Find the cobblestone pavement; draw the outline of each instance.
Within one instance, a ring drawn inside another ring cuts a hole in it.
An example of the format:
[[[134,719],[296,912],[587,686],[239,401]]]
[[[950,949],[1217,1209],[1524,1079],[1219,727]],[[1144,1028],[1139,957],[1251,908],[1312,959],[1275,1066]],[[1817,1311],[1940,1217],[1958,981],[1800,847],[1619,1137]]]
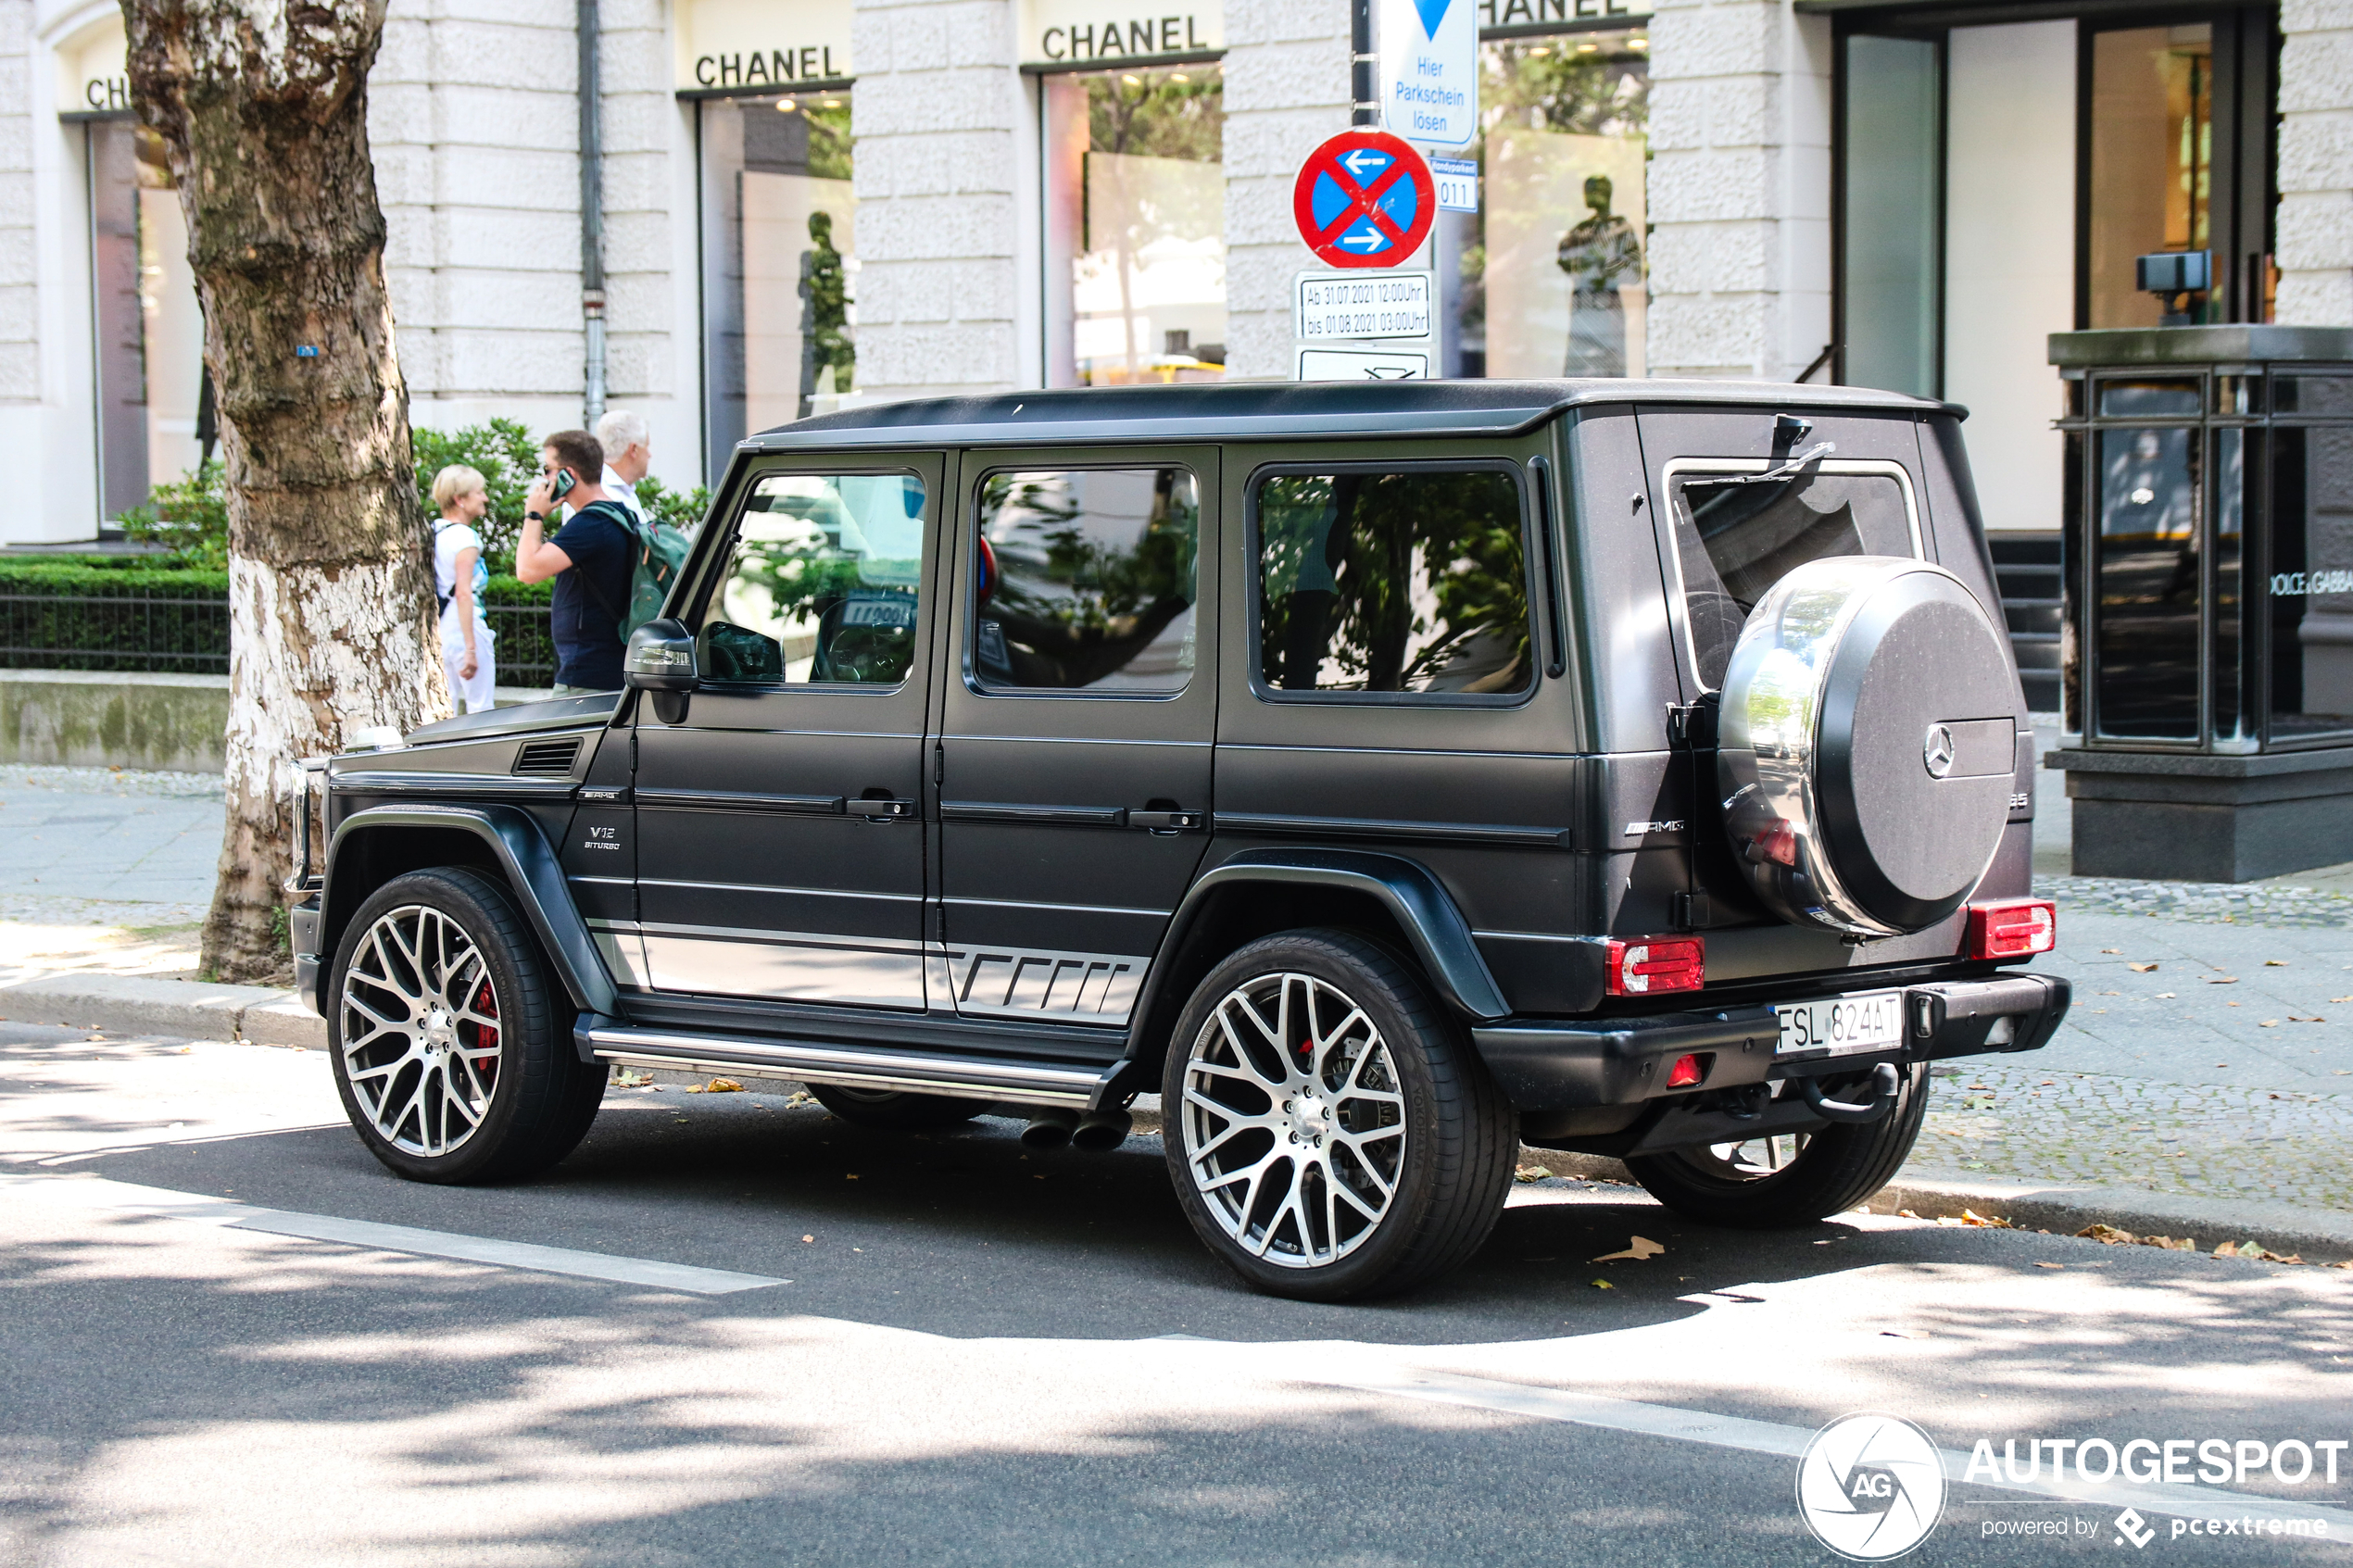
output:
[[[1941,1070],[1922,1137],[1906,1172],[1915,1176],[1977,1177],[2094,1185],[2207,1198],[2229,1198],[2353,1210],[2353,1097],[2053,1071],[2031,1057],[1954,1063],[1957,1071]]]

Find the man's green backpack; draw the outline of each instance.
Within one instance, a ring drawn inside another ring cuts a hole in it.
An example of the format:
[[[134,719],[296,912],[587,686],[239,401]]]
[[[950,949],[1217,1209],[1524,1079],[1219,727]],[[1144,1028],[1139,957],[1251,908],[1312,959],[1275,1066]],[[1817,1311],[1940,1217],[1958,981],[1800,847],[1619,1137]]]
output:
[[[630,599],[625,616],[621,619],[620,633],[623,642],[640,626],[660,616],[671,588],[675,584],[692,549],[692,542],[683,532],[667,523],[650,521],[639,525],[633,517],[623,523],[637,538],[638,548],[633,565]]]

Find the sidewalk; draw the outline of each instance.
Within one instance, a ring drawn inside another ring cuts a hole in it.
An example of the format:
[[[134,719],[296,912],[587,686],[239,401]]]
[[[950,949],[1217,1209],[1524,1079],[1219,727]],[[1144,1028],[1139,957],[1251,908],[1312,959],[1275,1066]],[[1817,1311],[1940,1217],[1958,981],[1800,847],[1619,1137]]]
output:
[[[2107,1211],[2135,1192],[2171,1203],[2331,1210],[2329,1225],[2353,1222],[2353,866],[2240,886],[2087,880],[2066,875],[2067,806],[2055,775],[2043,775],[2036,888],[2060,903],[2060,950],[2036,964],[2075,983],[2075,1009],[2051,1046],[2027,1056],[1978,1058],[1943,1068],[1924,1135],[1900,1180],[1955,1194],[1994,1195],[2056,1186],[2096,1190]],[[219,1034],[280,1044],[323,1043],[323,1026],[279,994],[247,987],[158,987],[156,982],[191,978],[222,822],[220,780],[202,776],[8,766],[0,781],[0,1016],[32,1022],[44,1004],[57,1020],[167,1034],[214,1022]]]

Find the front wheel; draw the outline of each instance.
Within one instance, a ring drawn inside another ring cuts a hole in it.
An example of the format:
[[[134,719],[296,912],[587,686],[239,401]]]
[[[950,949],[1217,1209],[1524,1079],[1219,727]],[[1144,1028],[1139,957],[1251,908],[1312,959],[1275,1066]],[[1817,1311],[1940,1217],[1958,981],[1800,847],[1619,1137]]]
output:
[[[1259,1290],[1327,1302],[1405,1289],[1466,1261],[1492,1230],[1511,1185],[1517,1119],[1466,1038],[1416,975],[1385,949],[1350,933],[1316,930],[1275,935],[1236,951],[1203,979],[1179,1019],[1164,1068],[1164,1150],[1187,1217],[1209,1249]]]
[[[1921,1129],[1930,1088],[1927,1066],[1917,1062],[1906,1072],[1895,1105],[1878,1121],[1867,1123],[1834,1123],[1819,1131],[1629,1158],[1624,1161],[1634,1178],[1664,1205],[1697,1221],[1736,1228],[1763,1229],[1802,1226],[1856,1208],[1889,1183],[1906,1159]],[[1825,1087],[1843,1094],[1833,1082]]]
[[[411,872],[388,883],[362,904],[338,944],[326,1006],[331,1061],[339,1096],[362,1143],[387,1167],[409,1179],[447,1184],[496,1181],[531,1175],[564,1158],[585,1135],[603,1097],[605,1069],[580,1060],[570,1035],[571,1010],[548,984],[539,951],[507,890],[477,872],[454,868]]]

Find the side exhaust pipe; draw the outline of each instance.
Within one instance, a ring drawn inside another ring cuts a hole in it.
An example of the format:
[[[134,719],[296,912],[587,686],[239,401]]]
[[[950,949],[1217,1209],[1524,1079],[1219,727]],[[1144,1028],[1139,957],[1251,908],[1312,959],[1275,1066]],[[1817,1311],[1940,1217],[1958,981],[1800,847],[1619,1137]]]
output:
[[[1038,1112],[1032,1118],[1021,1134],[1021,1142],[1028,1148],[1042,1150],[1060,1149],[1072,1142],[1075,1130],[1080,1125],[1077,1112],[1065,1108],[1055,1108]]]
[[[1132,1127],[1132,1117],[1126,1110],[1114,1107],[1091,1111],[1079,1120],[1070,1138],[1073,1147],[1084,1152],[1101,1153],[1116,1149],[1127,1139]]]

